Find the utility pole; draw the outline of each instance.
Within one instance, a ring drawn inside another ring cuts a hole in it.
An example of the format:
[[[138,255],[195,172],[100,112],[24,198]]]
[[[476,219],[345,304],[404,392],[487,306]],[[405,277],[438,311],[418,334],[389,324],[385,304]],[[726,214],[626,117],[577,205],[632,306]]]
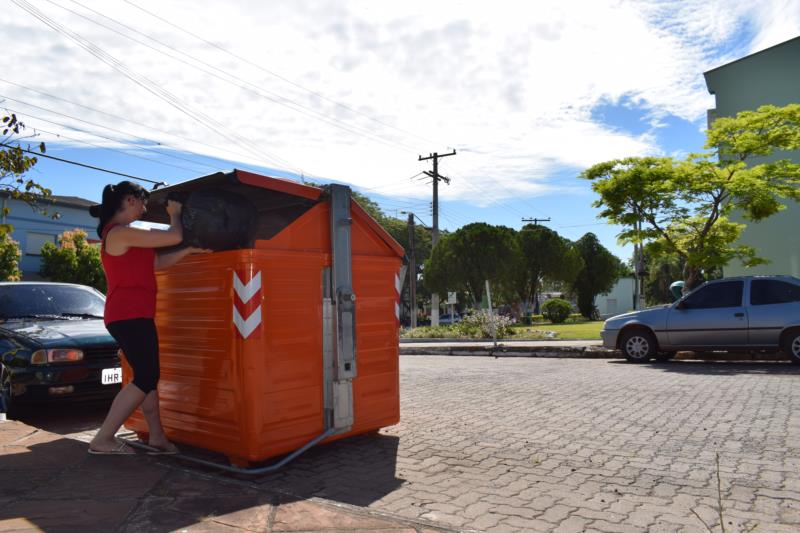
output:
[[[409,280],[410,310],[410,328],[417,328],[416,297],[416,275],[415,252],[415,230],[414,213],[408,213],[408,226],[409,256]]]
[[[550,222],[551,220],[549,217],[547,218],[522,218],[522,222],[533,222],[534,225],[538,225],[539,222]]]
[[[433,153],[426,157],[419,156],[418,161],[433,160],[433,172],[425,171],[424,173],[433,179],[433,194],[432,215],[433,219],[432,236],[432,250],[437,245],[439,233],[438,218],[438,182],[441,180],[448,184],[450,183],[450,179],[439,175],[438,170],[438,160],[441,158],[456,155],[456,150],[445,154]],[[439,294],[433,293],[431,299],[431,326],[439,326]]]
[[[645,271],[643,248],[640,238],[641,230],[641,221],[636,220],[635,227],[638,241],[634,243],[634,262],[635,284],[634,290],[635,302],[635,309],[639,310],[645,308],[644,282],[643,278]]]

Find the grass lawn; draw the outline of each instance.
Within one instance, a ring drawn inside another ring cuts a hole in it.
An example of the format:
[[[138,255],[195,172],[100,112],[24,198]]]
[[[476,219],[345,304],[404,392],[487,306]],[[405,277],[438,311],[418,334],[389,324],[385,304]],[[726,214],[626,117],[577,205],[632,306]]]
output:
[[[563,324],[540,323],[529,326],[516,325],[512,327],[514,334],[507,336],[502,340],[600,340],[600,332],[602,328],[603,321],[571,322]],[[453,338],[464,338],[455,326],[441,326],[437,327],[424,326],[409,330],[403,330],[402,338],[439,338],[444,339]],[[551,336],[551,332],[555,332],[555,336]]]
[[[556,333],[555,339],[560,340],[601,340],[600,333],[604,321],[589,321],[585,322],[560,324],[535,324],[531,326],[514,326],[515,335],[508,337],[508,339],[529,339],[533,340],[547,338],[542,332],[551,331]]]

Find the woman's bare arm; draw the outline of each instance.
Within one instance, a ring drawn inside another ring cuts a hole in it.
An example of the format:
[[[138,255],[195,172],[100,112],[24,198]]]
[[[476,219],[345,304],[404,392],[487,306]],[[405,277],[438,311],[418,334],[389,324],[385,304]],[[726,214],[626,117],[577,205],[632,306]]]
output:
[[[170,216],[170,227],[166,230],[149,230],[126,226],[118,226],[111,229],[106,237],[105,247],[107,252],[112,255],[123,255],[130,247],[155,248],[171,246],[181,243],[183,238],[182,226],[180,218],[181,209],[179,203],[170,201],[168,205],[168,212]]]

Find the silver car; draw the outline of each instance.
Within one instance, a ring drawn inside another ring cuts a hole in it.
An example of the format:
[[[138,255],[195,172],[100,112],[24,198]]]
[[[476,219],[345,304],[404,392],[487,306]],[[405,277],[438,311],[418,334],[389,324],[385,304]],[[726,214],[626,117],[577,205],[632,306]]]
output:
[[[678,351],[745,350],[784,351],[794,363],[800,364],[800,279],[788,276],[726,278],[705,283],[673,304],[650,308],[613,317],[605,321],[601,334],[605,348],[619,348],[629,362],[642,363],[652,359],[667,360]]]

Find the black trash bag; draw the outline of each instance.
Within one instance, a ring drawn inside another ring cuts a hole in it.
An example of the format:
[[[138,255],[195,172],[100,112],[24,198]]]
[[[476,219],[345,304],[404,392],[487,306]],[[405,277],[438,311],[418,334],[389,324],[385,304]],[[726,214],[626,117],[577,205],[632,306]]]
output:
[[[249,200],[239,194],[217,189],[192,191],[183,201],[182,215],[183,235],[183,244],[196,247],[218,251],[248,247],[252,242],[257,220],[257,209]]]

